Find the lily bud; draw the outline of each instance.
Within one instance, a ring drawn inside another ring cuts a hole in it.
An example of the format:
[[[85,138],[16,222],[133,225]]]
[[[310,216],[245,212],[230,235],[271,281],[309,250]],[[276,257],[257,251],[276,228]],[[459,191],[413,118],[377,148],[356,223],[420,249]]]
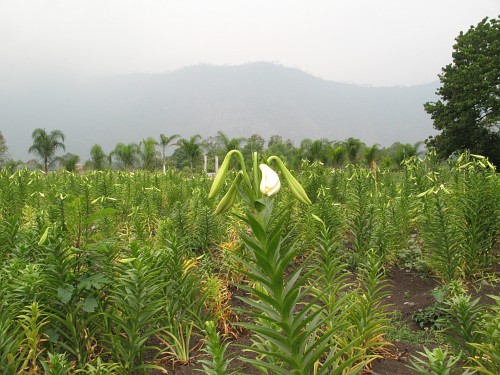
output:
[[[275,156],[268,157],[268,163],[273,160],[275,160],[280,170],[283,174],[291,191],[296,198],[301,202],[307,205],[311,205],[312,203],[308,197],[307,194],[301,185],[290,172],[279,158]]]
[[[240,171],[231,185],[229,189],[225,195],[221,200],[218,205],[215,212],[216,215],[220,214],[228,210],[233,205],[238,192],[238,185],[241,181],[242,177],[242,172]]]
[[[278,176],[276,172],[269,167],[268,165],[264,164],[260,164],[259,167],[262,173],[262,176],[260,186],[260,191],[265,195],[269,197],[274,195],[280,190],[281,184]]]
[[[229,168],[230,160],[232,156],[232,152],[229,152],[224,159],[222,164],[218,171],[218,172],[212,184],[208,197],[209,199],[213,198],[223,185]]]

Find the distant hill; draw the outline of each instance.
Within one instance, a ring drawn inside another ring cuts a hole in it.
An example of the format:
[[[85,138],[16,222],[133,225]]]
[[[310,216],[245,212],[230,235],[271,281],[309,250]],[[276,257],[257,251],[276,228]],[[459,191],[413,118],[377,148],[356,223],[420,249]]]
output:
[[[252,63],[238,66],[194,66],[163,74],[137,74],[104,78],[79,82],[46,79],[43,83],[8,90],[0,88],[0,127],[13,157],[26,159],[33,129],[41,127],[47,130],[60,129],[66,134],[67,151],[79,154],[85,160],[93,143],[99,143],[108,152],[119,142],[137,142],[149,136],[159,138],[160,132],[169,135],[177,133],[185,137],[198,133],[204,137],[214,135],[219,129],[231,136],[248,136],[254,133],[260,134],[266,139],[275,134],[294,140],[298,144],[302,138],[340,140],[353,136],[370,145],[376,143],[387,146],[397,141],[413,143],[434,134],[430,118],[423,110],[423,102],[434,100],[438,82],[408,87],[368,87],[327,81],[298,70],[268,63]]]

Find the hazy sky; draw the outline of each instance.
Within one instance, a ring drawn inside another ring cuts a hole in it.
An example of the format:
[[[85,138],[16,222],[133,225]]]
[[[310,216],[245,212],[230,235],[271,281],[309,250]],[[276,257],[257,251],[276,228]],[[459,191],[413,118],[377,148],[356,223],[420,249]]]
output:
[[[60,73],[82,77],[139,72],[163,72],[201,63],[220,65],[231,65],[257,61],[273,62],[300,69],[328,80],[375,85],[410,85],[434,81],[443,66],[450,62],[454,38],[485,17],[496,17],[500,12],[500,0],[237,0],[0,0],[0,77],[10,77]]]

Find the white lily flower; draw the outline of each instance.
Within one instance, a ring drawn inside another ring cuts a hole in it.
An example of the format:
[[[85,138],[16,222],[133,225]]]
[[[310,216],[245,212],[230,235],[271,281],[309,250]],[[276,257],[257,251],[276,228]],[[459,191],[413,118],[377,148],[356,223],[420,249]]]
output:
[[[271,169],[268,165],[264,164],[260,164],[259,167],[262,173],[262,177],[260,185],[260,191],[265,195],[269,197],[275,195],[280,189],[281,185],[279,177],[275,171]]]

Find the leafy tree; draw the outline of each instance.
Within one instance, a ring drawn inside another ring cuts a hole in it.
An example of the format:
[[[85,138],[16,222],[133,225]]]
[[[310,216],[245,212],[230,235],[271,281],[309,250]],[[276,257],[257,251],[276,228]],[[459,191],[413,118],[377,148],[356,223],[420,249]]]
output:
[[[106,155],[103,150],[101,146],[98,144],[94,144],[91,149],[90,153],[92,168],[96,170],[102,170],[105,168],[106,160]]]
[[[189,159],[184,149],[183,149],[179,147],[174,150],[174,151],[170,157],[169,160],[172,166],[177,169],[181,170],[185,168],[189,168]]]
[[[362,149],[364,145],[363,142],[358,139],[351,137],[345,141],[345,146],[347,155],[350,163],[352,164],[356,164],[359,158],[359,154]]]
[[[33,131],[32,135],[33,143],[28,152],[33,154],[41,158],[43,162],[44,171],[48,172],[49,165],[55,160],[54,156],[56,151],[60,148],[65,150],[65,146],[64,143],[65,137],[62,131],[58,130],[54,130],[49,133],[47,133],[45,129],[38,128]]]
[[[325,165],[329,162],[331,145],[329,139],[320,139],[318,140],[314,140],[311,144],[309,151],[308,159],[312,161],[320,161]]]
[[[442,86],[437,90],[437,94],[441,99],[436,102],[426,102],[424,107],[434,121],[434,127],[442,132],[434,137],[430,137],[427,141],[428,147],[434,147],[440,156],[446,157],[455,152],[466,150],[489,157],[494,164],[500,165],[500,136],[499,132],[500,118],[500,20],[484,18],[477,26],[471,26],[467,32],[461,32],[457,38],[452,55],[453,62],[445,66],[439,76]]]
[[[331,153],[332,147],[331,143],[328,139],[324,138],[316,140],[312,140],[308,138],[304,138],[301,142],[299,150],[300,158],[309,160],[310,162],[319,161],[324,164],[328,164],[331,160]]]
[[[8,155],[8,147],[7,147],[5,139],[1,131],[0,132],[0,166],[3,166],[7,159]]]
[[[369,167],[373,167],[377,160],[379,156],[380,151],[378,147],[380,145],[376,144],[375,144],[370,147],[366,148],[364,156],[366,162]]]
[[[153,137],[149,137],[140,143],[141,148],[140,149],[140,155],[142,162],[142,168],[148,171],[154,171],[157,158],[157,153],[155,148],[158,143]]]
[[[161,148],[161,154],[163,169],[163,173],[166,173],[166,150],[171,144],[172,141],[180,137],[177,133],[171,136],[165,136],[164,134],[160,134],[160,140],[159,144]]]
[[[278,144],[283,143],[283,140],[281,136],[279,135],[273,135],[269,138],[268,143],[268,148],[274,145],[274,144]]]
[[[182,138],[177,143],[178,147],[183,151],[188,158],[190,166],[191,172],[193,171],[195,166],[196,160],[201,160],[201,156],[202,156],[200,140],[201,140],[201,136],[198,134],[192,136],[188,139]]]
[[[257,134],[252,134],[251,136],[246,139],[246,142],[242,150],[243,155],[245,160],[251,160],[251,155],[255,152],[262,153],[264,149],[265,140],[261,135]]]
[[[335,167],[340,167],[344,164],[346,155],[347,154],[347,150],[344,144],[340,143],[335,143],[330,149],[330,159]]]
[[[294,146],[292,141],[290,140],[283,141],[282,137],[278,135],[274,135],[270,137],[268,143],[268,147],[265,153],[266,156],[275,155],[283,159],[286,159],[290,164],[290,166],[295,167],[297,163],[295,159],[297,149]]]
[[[122,143],[118,143],[115,148],[110,155],[115,158],[120,164],[120,167],[125,170],[131,170],[138,161],[138,155],[140,150],[138,145],[135,143],[130,143],[126,145]]]
[[[80,160],[80,158],[77,154],[67,153],[61,157],[58,157],[57,160],[61,166],[62,167],[66,170],[70,172],[74,172],[76,169],[76,167]]]

